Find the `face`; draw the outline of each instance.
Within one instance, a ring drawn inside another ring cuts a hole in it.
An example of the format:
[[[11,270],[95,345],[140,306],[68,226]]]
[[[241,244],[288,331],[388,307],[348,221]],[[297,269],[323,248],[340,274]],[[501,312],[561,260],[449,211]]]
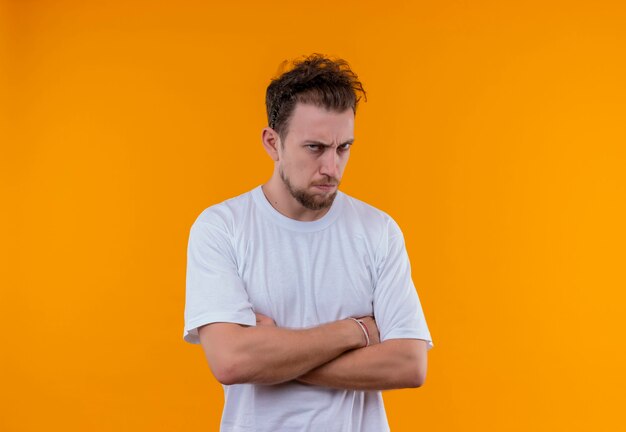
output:
[[[279,153],[278,168],[281,179],[292,196],[304,207],[310,210],[320,210],[330,207],[334,200],[343,173],[349,157],[350,149],[354,135],[354,114],[351,108],[343,112],[330,111],[310,104],[297,103],[288,124],[288,132],[278,149]]]

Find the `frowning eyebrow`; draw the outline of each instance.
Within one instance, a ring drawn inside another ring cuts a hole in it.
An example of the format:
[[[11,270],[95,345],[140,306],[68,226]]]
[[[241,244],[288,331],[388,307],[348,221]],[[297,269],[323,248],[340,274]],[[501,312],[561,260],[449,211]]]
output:
[[[303,145],[317,145],[325,147],[329,147],[332,146],[323,142],[312,140],[308,140],[303,143]],[[354,143],[354,139],[350,139],[350,140],[344,142],[338,145],[340,146],[348,144],[352,145]]]

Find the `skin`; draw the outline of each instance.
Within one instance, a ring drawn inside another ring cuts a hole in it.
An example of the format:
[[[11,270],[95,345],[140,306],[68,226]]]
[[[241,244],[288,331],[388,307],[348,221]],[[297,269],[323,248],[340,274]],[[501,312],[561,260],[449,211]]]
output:
[[[370,330],[370,335],[374,335],[370,342],[370,346],[347,352],[335,359],[298,377],[297,380],[304,383],[342,389],[371,390],[383,390],[412,387],[418,387],[424,384],[427,365],[427,343],[423,340],[402,339],[390,340],[380,343],[378,330],[374,333]],[[257,326],[276,327],[275,322],[269,317],[257,313]]]
[[[371,345],[366,347],[363,333],[359,325],[348,318],[308,329],[290,329],[278,328],[271,317],[257,314],[257,327],[248,327],[230,323],[212,323],[199,328],[199,336],[211,369],[218,380],[224,384],[252,383],[261,384],[273,384],[294,380],[308,384],[347,389],[379,390],[422,386],[425,379],[427,366],[426,341],[414,339],[397,339],[380,342],[378,329],[373,317],[362,317],[371,337]],[[262,187],[264,194],[274,208],[287,217],[301,221],[314,221],[324,216],[332,204],[349,158],[351,145],[354,140],[354,114],[351,108],[340,113],[309,104],[297,103],[288,123],[288,130],[283,139],[271,128],[267,127],[262,130],[263,146],[274,162],[272,177]]]
[[[321,218],[329,209],[335,196],[349,157],[351,144],[354,140],[354,114],[351,108],[342,112],[329,111],[313,105],[297,103],[288,125],[288,132],[283,142],[277,132],[267,126],[262,132],[262,139],[265,150],[274,161],[274,169],[271,179],[261,187],[268,200],[277,211],[290,218],[302,221],[311,221]],[[306,196],[308,202],[304,203],[295,196],[294,190]]]
[[[214,323],[203,326],[198,329],[200,340],[210,367],[215,377],[223,384],[229,385],[245,383],[266,384],[276,384],[293,380],[351,350],[357,349],[365,345],[363,333],[358,324],[349,319],[345,319],[307,329],[293,329],[279,328],[266,321],[266,325],[260,325],[249,327],[231,323]],[[363,320],[372,332],[377,331],[373,319],[365,316]]]

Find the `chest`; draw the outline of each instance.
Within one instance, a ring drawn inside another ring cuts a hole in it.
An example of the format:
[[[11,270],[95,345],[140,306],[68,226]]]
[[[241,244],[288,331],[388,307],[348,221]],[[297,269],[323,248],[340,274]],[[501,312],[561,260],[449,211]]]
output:
[[[296,233],[268,226],[253,232],[239,243],[239,271],[255,311],[272,317],[279,326],[296,328],[312,326],[352,316],[364,316],[373,314],[373,291],[375,284],[374,258],[366,237],[350,232],[330,229],[312,233]]]

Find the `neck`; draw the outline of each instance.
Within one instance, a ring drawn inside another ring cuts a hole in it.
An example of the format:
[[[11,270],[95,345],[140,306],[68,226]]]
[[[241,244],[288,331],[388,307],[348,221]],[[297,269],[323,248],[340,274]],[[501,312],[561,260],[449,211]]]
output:
[[[311,210],[301,205],[291,194],[278,173],[275,172],[268,182],[261,186],[266,198],[273,208],[286,217],[300,221],[314,221],[319,219],[325,215],[330,209],[330,207],[319,210]]]

